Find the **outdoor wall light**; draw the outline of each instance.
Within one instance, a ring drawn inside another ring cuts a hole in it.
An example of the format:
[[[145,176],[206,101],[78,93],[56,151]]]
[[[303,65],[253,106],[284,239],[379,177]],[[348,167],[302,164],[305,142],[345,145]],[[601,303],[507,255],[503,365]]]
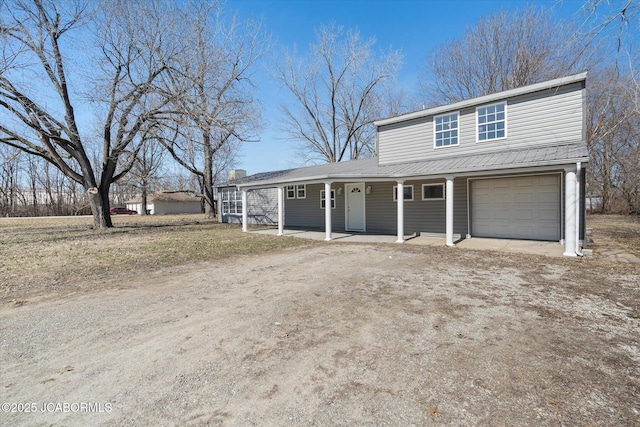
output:
[[[338,195],[341,195],[342,193],[342,187],[338,187],[337,192]]]
[[[366,194],[371,194],[372,188],[370,185],[366,187]]]

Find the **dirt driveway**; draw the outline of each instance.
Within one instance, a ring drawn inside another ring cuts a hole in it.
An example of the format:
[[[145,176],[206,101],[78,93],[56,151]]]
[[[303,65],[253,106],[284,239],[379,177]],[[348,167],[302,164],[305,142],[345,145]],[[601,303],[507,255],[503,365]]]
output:
[[[1,309],[1,426],[171,425],[583,425],[640,425],[640,270],[635,266],[589,266],[588,261],[409,246],[329,243],[262,255],[162,270],[125,284],[96,284],[97,290]]]

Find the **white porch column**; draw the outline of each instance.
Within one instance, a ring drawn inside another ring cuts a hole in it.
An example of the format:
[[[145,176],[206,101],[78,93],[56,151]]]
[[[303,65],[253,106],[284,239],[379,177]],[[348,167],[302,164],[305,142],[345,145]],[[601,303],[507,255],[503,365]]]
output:
[[[241,191],[242,211],[242,231],[247,233],[248,229],[248,215],[247,210],[248,212],[247,199],[247,193],[246,189]]]
[[[397,239],[396,243],[403,243],[404,241],[404,181],[398,179],[397,184]]]
[[[575,167],[570,167],[565,169],[565,247],[564,256],[577,256],[576,251],[576,236],[577,224],[578,222],[576,216],[577,211],[576,206],[577,199],[576,190],[576,171]]]
[[[445,194],[446,200],[446,246],[454,246],[453,237],[453,214],[454,202],[453,204],[454,196],[454,177],[450,176],[445,177],[446,181],[446,190]]]
[[[325,231],[326,236],[324,240],[327,241],[332,241],[332,233],[331,202],[331,182],[325,182]]]
[[[284,187],[280,185],[277,189],[278,199],[278,231],[277,235],[282,237],[284,228]]]

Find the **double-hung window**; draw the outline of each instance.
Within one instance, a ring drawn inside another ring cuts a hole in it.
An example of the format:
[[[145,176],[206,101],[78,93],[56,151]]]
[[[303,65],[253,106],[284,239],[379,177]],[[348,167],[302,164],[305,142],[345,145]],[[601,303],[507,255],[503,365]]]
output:
[[[287,185],[286,188],[286,193],[287,199],[295,199],[296,195],[296,186],[294,185]]]
[[[299,199],[305,199],[306,197],[306,185],[304,184],[298,184],[296,187],[296,197]]]
[[[241,191],[235,190],[237,189],[228,188],[226,189],[222,189],[222,210],[223,214],[242,214],[242,208],[243,210]]]
[[[484,141],[498,139],[506,137],[506,102],[476,108],[477,124],[477,141]]]
[[[321,209],[325,209],[326,205],[326,199],[325,190],[321,190],[320,193],[320,205]],[[335,209],[335,190],[332,189],[330,193],[330,197],[331,209]]]
[[[453,113],[447,114],[434,117],[434,144],[435,148],[458,145],[458,131],[459,115],[457,111]]]

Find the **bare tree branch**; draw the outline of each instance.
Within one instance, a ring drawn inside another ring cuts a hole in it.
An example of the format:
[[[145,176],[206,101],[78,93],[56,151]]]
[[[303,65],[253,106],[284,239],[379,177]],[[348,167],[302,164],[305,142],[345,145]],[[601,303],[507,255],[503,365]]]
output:
[[[400,66],[401,54],[394,50],[376,55],[373,50],[375,40],[362,40],[357,31],[344,33],[343,29],[334,24],[322,27],[316,32],[317,44],[312,46],[308,57],[300,59],[296,53],[285,52],[284,59],[276,64],[274,75],[294,98],[297,108],[283,104],[283,131],[293,140],[300,142],[307,155],[305,160],[311,160],[316,156],[327,162],[335,162],[372,155],[375,150],[373,132],[362,132],[366,128],[372,128],[372,122],[380,115],[382,104],[378,94],[387,82],[391,82]]]
[[[0,110],[7,113],[9,120],[0,126],[0,141],[46,160],[71,179],[81,184],[91,195],[90,200],[96,228],[112,226],[109,211],[109,190],[111,185],[130,171],[134,165],[127,155],[140,153],[141,135],[149,124],[171,113],[172,96],[161,90],[160,83],[182,47],[179,28],[172,21],[165,4],[158,2],[143,2],[135,4],[106,0],[98,4],[84,3],[71,0],[60,3],[50,0],[17,0],[6,8],[9,13],[2,15],[0,36],[7,47],[3,49],[0,82]],[[95,163],[90,156],[95,141],[88,132],[83,135],[80,131],[76,108],[87,109],[82,97],[70,87],[70,78],[79,79],[79,73],[70,70],[70,59],[64,56],[67,34],[83,30],[85,36],[93,31],[99,47],[88,55],[98,65],[94,74],[80,84],[91,88],[96,111],[106,111],[103,124],[101,157]],[[24,69],[46,81],[33,91],[31,81],[25,77]],[[100,7],[89,10],[89,5]]]

